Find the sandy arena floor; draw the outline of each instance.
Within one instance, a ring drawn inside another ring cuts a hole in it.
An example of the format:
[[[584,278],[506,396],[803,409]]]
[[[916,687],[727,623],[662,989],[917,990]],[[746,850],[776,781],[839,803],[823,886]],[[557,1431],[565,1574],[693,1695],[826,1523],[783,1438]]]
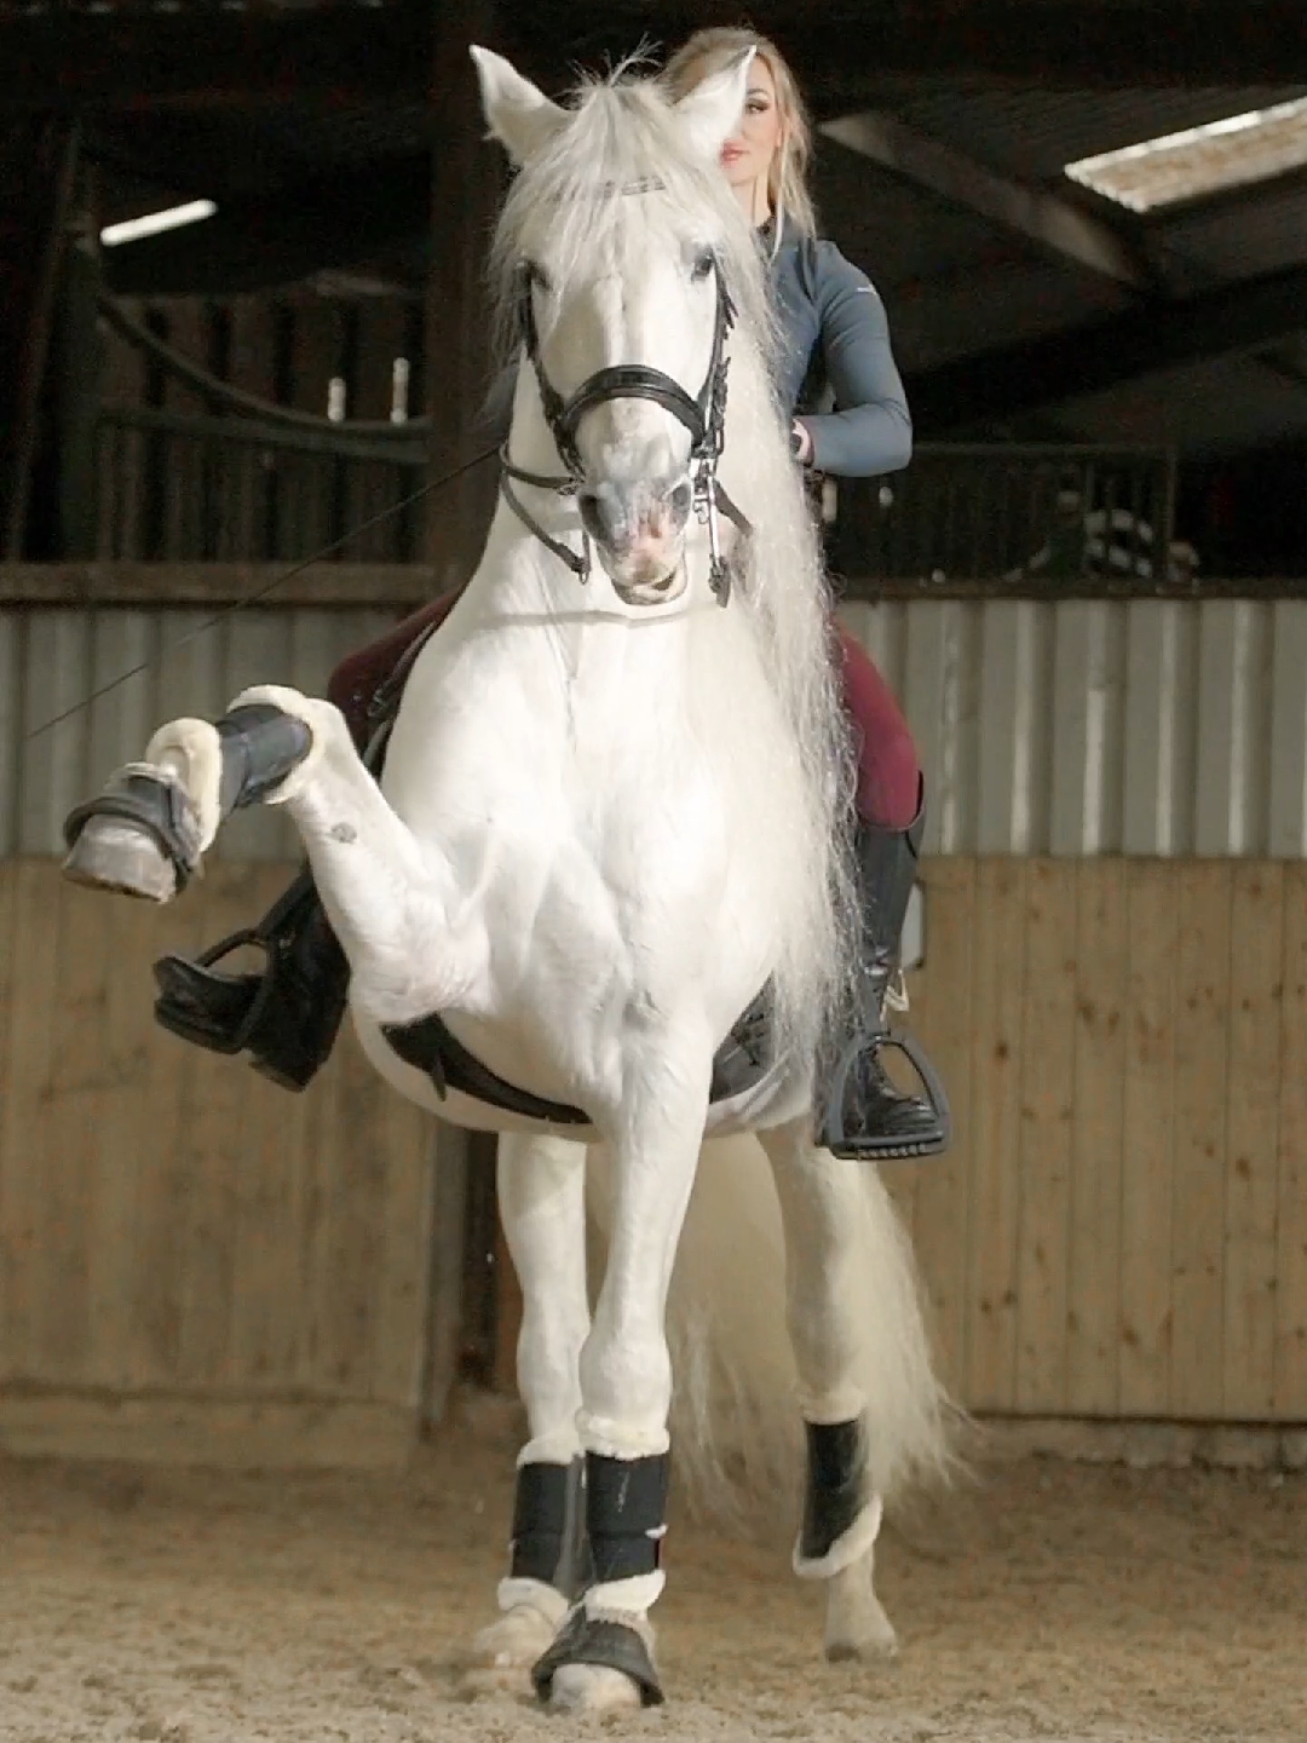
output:
[[[828,1739],[833,1743],[1005,1743],[1024,1738],[1097,1743],[1254,1743],[1307,1738],[1307,1479],[1205,1472],[1132,1472],[1041,1463],[995,1466],[976,1487],[882,1538],[879,1588],[904,1643],[898,1663],[874,1668],[825,1665],[820,1656],[820,1603],[788,1575],[781,1552],[726,1542],[674,1525],[659,1650],[671,1705],[621,1724],[638,1735],[667,1740]],[[457,1430],[402,1478],[242,1476],[0,1463],[0,1737],[7,1743],[239,1743],[267,1738],[278,1743],[516,1743],[603,1728],[558,1721],[506,1696],[470,1702],[459,1695],[456,1650],[490,1614],[509,1514],[511,1445],[484,1426]]]

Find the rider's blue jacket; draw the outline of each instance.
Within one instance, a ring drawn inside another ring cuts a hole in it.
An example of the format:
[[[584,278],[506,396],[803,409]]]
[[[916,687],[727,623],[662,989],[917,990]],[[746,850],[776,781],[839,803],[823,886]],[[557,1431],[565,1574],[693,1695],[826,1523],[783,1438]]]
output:
[[[838,476],[872,476],[906,468],[912,453],[912,425],[902,381],[893,356],[884,304],[866,276],[843,256],[833,242],[797,235],[783,238],[771,261],[772,288],[783,337],[779,387],[783,403],[801,417],[812,438],[814,469]]]

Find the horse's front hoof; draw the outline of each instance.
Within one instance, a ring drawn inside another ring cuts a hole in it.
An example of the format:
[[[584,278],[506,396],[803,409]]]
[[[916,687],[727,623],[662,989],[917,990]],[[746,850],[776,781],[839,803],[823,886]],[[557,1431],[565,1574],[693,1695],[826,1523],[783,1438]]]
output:
[[[548,1698],[548,1709],[556,1714],[576,1716],[587,1714],[601,1717],[638,1712],[645,1703],[645,1698],[636,1682],[621,1671],[606,1667],[576,1664],[563,1665],[555,1672]]]
[[[63,864],[63,873],[69,880],[87,887],[112,891],[159,903],[170,901],[179,891],[176,870],[152,834],[136,824],[115,816],[91,816],[84,822]]]
[[[619,1620],[615,1617],[590,1618],[582,1603],[575,1608],[533,1670],[532,1679],[538,1697],[556,1712],[607,1714],[663,1704],[664,1695],[653,1659],[653,1631],[644,1619]]]
[[[477,1634],[462,1672],[463,1690],[470,1695],[506,1694],[527,1698],[532,1692],[532,1667],[551,1645],[556,1631],[553,1622],[533,1605],[519,1604]]]
[[[177,777],[149,764],[130,764],[115,772],[100,795],[69,814],[63,830],[69,850],[62,871],[71,880],[91,888],[105,889],[156,902],[167,902],[177,895],[200,864],[200,825],[195,806]]]

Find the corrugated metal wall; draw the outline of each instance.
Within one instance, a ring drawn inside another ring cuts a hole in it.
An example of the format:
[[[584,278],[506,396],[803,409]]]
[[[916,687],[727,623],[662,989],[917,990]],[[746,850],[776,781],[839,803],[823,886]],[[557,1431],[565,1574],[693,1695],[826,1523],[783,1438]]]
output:
[[[930,785],[928,853],[961,854],[1307,857],[1307,601],[916,601],[848,607],[844,614],[900,695],[919,742]],[[141,754],[153,725],[181,712],[215,716],[246,683],[278,679],[319,694],[334,662],[391,623],[393,612],[295,609],[241,613],[177,648],[167,646],[204,623],[202,612],[103,609],[0,612],[0,855],[59,853],[61,818],[118,764]],[[220,853],[230,859],[291,857],[297,850],[286,819],[264,810],[237,817],[221,836]],[[110,679],[168,647],[160,663],[53,731],[31,740],[35,728]]]
[[[955,854],[1307,857],[1307,601],[916,601],[846,607],[845,619],[886,672],[917,735],[931,790],[926,852]]]
[[[242,689],[257,682],[285,682],[313,694],[322,694],[329,672],[345,654],[383,632],[398,614],[383,610],[323,610],[247,611],[203,630],[213,614],[195,610],[40,610],[0,612],[0,856],[62,854],[61,820],[72,806],[93,795],[114,767],[141,756],[155,726],[179,714],[216,718]],[[218,857],[238,861],[296,858],[300,849],[292,822],[274,809],[259,807],[231,819],[215,847]],[[113,679],[148,660],[151,667],[54,729],[32,737],[42,725]]]

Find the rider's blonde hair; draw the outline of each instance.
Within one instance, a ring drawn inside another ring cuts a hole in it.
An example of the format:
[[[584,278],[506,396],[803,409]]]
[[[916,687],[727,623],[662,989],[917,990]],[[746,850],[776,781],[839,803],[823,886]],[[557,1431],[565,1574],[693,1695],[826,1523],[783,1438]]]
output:
[[[816,214],[807,182],[812,148],[811,127],[801,93],[790,67],[772,41],[748,27],[710,27],[695,32],[670,59],[661,76],[674,99],[681,98],[743,49],[753,48],[772,73],[781,121],[781,138],[768,173],[768,190],[778,243],[787,226],[810,236],[816,232]]]

